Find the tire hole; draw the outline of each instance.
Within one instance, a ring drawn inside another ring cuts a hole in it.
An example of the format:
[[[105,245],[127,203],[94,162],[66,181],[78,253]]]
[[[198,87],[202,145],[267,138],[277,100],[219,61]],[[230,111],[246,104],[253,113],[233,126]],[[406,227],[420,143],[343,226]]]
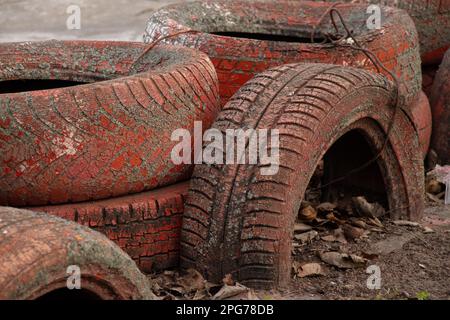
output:
[[[374,158],[375,156],[373,149],[366,139],[360,132],[354,130],[345,134],[333,144],[324,156],[309,183],[305,197],[306,201],[314,203],[330,202],[344,207],[350,203],[352,197],[363,196],[370,202],[377,202],[388,210],[388,199],[385,185],[381,169],[377,162],[374,162],[367,167],[359,171],[349,174],[353,170],[362,166]]]
[[[85,82],[81,82],[65,80],[46,80],[38,79],[40,80],[32,79],[14,80],[0,81],[0,94],[9,93],[15,93],[31,91],[44,90],[52,89],[61,88],[85,84]]]
[[[286,35],[267,34],[259,33],[232,32],[213,32],[210,34],[221,36],[239,38],[247,39],[268,41],[279,42],[302,43],[311,43],[311,36],[307,37],[303,37]],[[325,41],[325,38],[316,35],[314,39],[315,43],[321,43]]]
[[[35,300],[51,301],[55,301],[76,300],[102,300],[99,296],[93,292],[85,289],[74,290],[70,290],[66,288],[60,288],[47,293],[43,295]]]

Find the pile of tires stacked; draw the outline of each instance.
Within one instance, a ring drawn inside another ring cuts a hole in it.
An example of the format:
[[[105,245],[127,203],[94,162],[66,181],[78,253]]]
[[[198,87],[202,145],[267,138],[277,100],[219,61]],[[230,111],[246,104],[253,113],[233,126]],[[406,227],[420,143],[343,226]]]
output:
[[[147,23],[145,41],[149,43],[164,38],[164,42],[199,49],[209,56],[217,71],[222,109],[212,127],[226,134],[226,129],[278,129],[280,162],[278,173],[270,176],[262,175],[260,169],[265,165],[220,164],[214,165],[196,165],[185,205],[181,239],[181,267],[196,267],[211,281],[220,281],[227,273],[246,284],[261,288],[271,288],[289,283],[291,268],[291,245],[295,219],[308,184],[323,156],[333,149],[333,145],[352,134],[358,134],[376,156],[376,164],[381,173],[389,209],[393,217],[419,220],[424,207],[424,175],[423,160],[429,149],[431,130],[431,114],[429,102],[422,89],[422,62],[435,63],[448,43],[448,18],[446,8],[439,7],[421,14],[415,5],[429,1],[403,1],[405,10],[381,5],[381,27],[373,29],[367,27],[367,3],[330,3],[319,1],[220,1],[197,1],[167,6],[152,14]],[[342,164],[354,156],[355,149],[348,158],[337,157]],[[369,59],[367,52],[371,53],[377,59]],[[341,25],[336,14],[336,10],[342,18]],[[170,39],[165,37],[186,32]]]
[[[205,128],[211,125],[219,110],[217,75],[209,59],[205,54],[188,48],[160,45],[150,49],[142,43],[99,41],[43,41],[45,42],[0,43],[0,206],[0,218],[2,262],[0,266],[0,298],[33,298],[53,293],[66,285],[62,279],[67,263],[77,264],[88,277],[92,276],[91,293],[100,298],[148,298],[142,277],[130,256],[143,271],[152,271],[177,265],[179,254],[179,230],[192,166],[176,165],[171,159],[171,151],[176,142],[171,140],[172,131],[183,128],[192,133],[195,121],[202,121]],[[75,222],[101,232],[123,249],[126,255],[116,245],[101,238],[99,234],[81,229]],[[26,208],[35,212],[45,212],[74,222],[70,225],[50,216],[8,207]],[[43,275],[40,283],[31,281],[34,273]]]

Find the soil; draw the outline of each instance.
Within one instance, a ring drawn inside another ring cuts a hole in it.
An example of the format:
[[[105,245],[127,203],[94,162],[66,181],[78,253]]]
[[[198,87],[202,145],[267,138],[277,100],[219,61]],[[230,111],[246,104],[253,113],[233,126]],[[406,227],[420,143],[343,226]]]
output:
[[[450,299],[450,206],[428,206],[422,225],[430,227],[434,232],[425,234],[422,227],[398,226],[389,221],[383,221],[386,233],[371,232],[368,238],[346,244],[328,242],[321,240],[314,240],[309,244],[303,247],[300,253],[295,256],[295,260],[302,263],[316,262],[320,263],[327,275],[293,279],[291,286],[288,290],[262,294],[263,299],[271,295],[275,298],[290,299]],[[326,264],[317,256],[319,251],[336,251],[364,255],[374,243],[384,240],[399,242],[400,238],[406,243],[397,250],[388,254],[375,257],[363,267],[343,270]],[[367,282],[370,274],[366,273],[366,268],[371,265],[378,265],[381,271],[381,286],[379,290],[368,289]]]
[[[380,219],[384,228],[366,227],[370,232],[361,238],[344,243],[324,241],[322,237],[331,234],[337,225],[329,224],[312,228],[318,231],[318,237],[295,249],[294,264],[316,263],[320,265],[323,275],[300,278],[294,274],[291,282],[288,288],[269,291],[247,290],[230,279],[224,279],[224,285],[212,284],[203,279],[198,272],[190,269],[187,273],[178,271],[167,271],[149,276],[153,284],[153,291],[162,299],[222,299],[221,297],[228,299],[295,300],[343,300],[358,299],[371,300],[398,299],[407,300],[450,299],[450,206],[429,202],[423,219],[418,226],[397,226],[391,219]],[[365,263],[354,268],[341,269],[321,261],[318,253],[331,251],[352,254],[367,259]],[[367,268],[374,265],[379,267],[381,281],[379,289],[369,289],[367,283],[371,274],[367,273]]]

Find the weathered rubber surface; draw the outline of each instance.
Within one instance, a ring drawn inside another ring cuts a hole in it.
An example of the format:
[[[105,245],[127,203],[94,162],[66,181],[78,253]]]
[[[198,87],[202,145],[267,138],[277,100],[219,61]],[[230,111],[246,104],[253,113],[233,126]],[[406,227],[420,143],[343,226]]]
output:
[[[280,137],[280,167],[277,175],[265,176],[260,174],[261,165],[196,165],[183,219],[181,242],[181,266],[186,267],[196,267],[211,281],[219,281],[223,275],[230,273],[241,282],[254,287],[267,288],[286,285],[290,279],[291,261],[291,243],[294,221],[307,185],[318,163],[330,146],[340,137],[351,130],[357,130],[362,133],[372,147],[377,151],[385,140],[387,127],[393,114],[394,86],[383,76],[353,68],[321,64],[294,64],[274,68],[258,75],[238,91],[221,112],[212,127],[221,130],[243,128],[278,129]],[[416,131],[408,116],[402,110],[397,116],[388,144],[378,160],[387,193],[389,207],[394,218],[418,220],[424,207],[423,159],[420,150]]]
[[[133,66],[133,62],[141,55],[146,46],[141,43],[101,41],[47,41],[43,42],[6,43],[0,44],[0,81],[21,79],[52,79],[88,82],[88,84],[47,90],[0,94],[0,205],[28,206],[75,202],[106,198],[140,192],[187,179],[193,169],[187,165],[175,165],[171,160],[170,153],[176,142],[170,140],[174,129],[185,128],[193,132],[193,121],[203,121],[203,128],[209,128],[219,109],[217,77],[213,66],[207,56],[200,52],[186,48],[160,45],[154,48]]]
[[[185,30],[196,30],[202,32],[197,34],[185,34],[165,40],[169,43],[181,44],[198,49],[208,54],[217,70],[220,86],[220,94],[223,105],[245,83],[256,74],[270,67],[295,62],[318,62],[358,67],[373,71],[377,69],[362,52],[351,49],[310,43],[311,33],[329,7],[330,3],[316,3],[304,1],[247,1],[225,0],[213,1],[202,1],[188,2],[166,6],[152,14],[147,24],[145,40],[151,42],[163,36]],[[364,48],[369,49],[392,71],[399,76],[401,95],[408,104],[414,100],[421,87],[420,55],[417,31],[412,20],[404,10],[382,7],[382,28],[378,30],[367,30],[366,23],[368,17],[366,13],[367,5],[342,4],[339,9],[348,25],[354,32],[355,37]],[[240,38],[212,34],[218,32],[233,32],[256,33],[307,38],[309,42],[298,43]],[[334,31],[329,18],[323,20],[316,34],[319,39],[319,34]]]
[[[419,37],[421,50],[422,60],[424,64],[435,64],[441,61],[445,52],[450,46],[450,1],[446,0],[342,0],[324,0],[330,2],[343,2],[362,3],[381,4],[406,10],[413,20],[419,33]],[[324,1],[322,0],[312,0],[315,1]]]
[[[422,90],[419,94],[416,100],[410,106],[412,118],[419,136],[419,142],[422,152],[424,160],[429,149],[432,131],[432,116],[430,104],[428,98]]]
[[[67,278],[71,275],[66,273],[69,266],[75,265],[79,267],[81,272],[81,288],[89,291],[104,299],[153,299],[154,295],[150,291],[147,279],[138,269],[133,261],[118,247],[101,234],[69,221],[41,213],[0,206],[0,299],[34,299],[58,289],[67,288]]]
[[[187,194],[189,182],[184,182],[163,188],[132,195],[109,199],[82,203],[30,208],[34,211],[45,212],[84,225],[104,234],[122,248],[137,264],[142,271],[148,273],[178,266],[179,262],[179,246],[182,215],[184,210],[184,199]]]
[[[431,148],[436,151],[442,164],[450,164],[450,50],[448,50],[439,69],[434,81],[430,100],[433,119],[433,131],[432,135]]]

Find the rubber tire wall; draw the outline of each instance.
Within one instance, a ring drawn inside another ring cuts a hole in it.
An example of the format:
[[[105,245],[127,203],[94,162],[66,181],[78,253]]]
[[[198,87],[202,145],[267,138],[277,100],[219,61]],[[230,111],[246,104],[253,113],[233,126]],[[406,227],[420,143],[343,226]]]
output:
[[[431,146],[437,153],[441,164],[450,164],[450,50],[448,50],[439,68],[438,72],[434,81],[430,100],[433,118],[433,129]]]
[[[181,245],[181,265],[186,268],[194,267],[201,271],[210,281],[220,281],[225,274],[231,273],[233,278],[250,286],[267,289],[285,285],[289,282],[291,269],[291,245],[294,223],[303,195],[318,163],[325,153],[339,137],[352,130],[360,132],[374,150],[378,150],[385,140],[387,127],[393,114],[393,85],[382,76],[354,68],[320,64],[294,64],[274,68],[258,75],[241,88],[220,113],[213,127],[223,132],[227,129],[278,129],[280,138],[279,172],[270,176],[261,175],[260,170],[264,165],[197,165],[194,172],[183,218]],[[393,218],[419,220],[424,207],[424,178],[423,159],[419,147],[417,134],[409,117],[401,111],[397,117],[387,145],[378,161],[384,181],[390,210]]]
[[[180,244],[180,235],[182,216],[184,209],[184,200],[187,195],[189,182],[184,182],[162,188],[137,194],[102,200],[74,204],[56,205],[41,207],[33,207],[29,209],[38,212],[45,212],[84,225],[104,234],[118,245],[135,261],[141,271],[149,273],[179,266]]]
[[[149,288],[148,280],[137,268],[135,263],[118,247],[101,234],[69,221],[41,213],[35,213],[30,211],[6,207],[0,207],[0,272],[0,299],[35,299],[55,290],[67,288],[66,282],[69,276],[67,272],[68,267],[74,265],[79,266],[81,273],[81,287],[103,299],[155,299]]]
[[[200,34],[185,34],[165,40],[169,43],[179,44],[198,49],[208,54],[217,70],[220,86],[220,94],[223,106],[239,88],[256,74],[270,67],[295,62],[317,62],[350,66],[376,71],[375,67],[363,53],[354,49],[307,43],[294,43],[240,38],[211,34],[219,32],[234,32],[257,33],[305,37],[310,40],[312,29],[319,21],[331,4],[327,3],[272,1],[198,1],[169,5],[153,13],[147,24],[145,40],[151,42],[164,36],[187,30],[198,30]],[[408,105],[415,99],[421,88],[420,52],[417,32],[414,23],[405,11],[386,7],[382,8],[382,28],[378,30],[368,30],[366,26],[367,14],[367,5],[342,4],[339,8],[350,28],[354,31],[355,37],[363,47],[370,50],[392,71],[399,76],[401,96]],[[325,18],[317,30],[317,37],[321,32],[331,32],[333,29],[329,18]]]
[[[360,3],[381,4],[406,10],[413,20],[419,33],[420,46],[421,50],[422,60],[423,64],[438,64],[442,59],[445,52],[450,46],[450,1],[446,0],[342,0],[324,0],[328,2],[345,2]],[[316,2],[321,0],[312,0]]]
[[[412,103],[410,107],[412,119],[418,132],[420,148],[424,159],[427,156],[430,145],[431,138],[433,125],[431,107],[428,99],[425,93],[422,90],[416,100]]]
[[[173,130],[185,128],[192,133],[194,120],[203,121],[203,128],[208,128],[219,110],[217,75],[207,55],[187,48],[159,45],[139,60],[138,58],[147,46],[141,43],[101,41],[46,41],[30,43],[0,43],[0,87],[3,81],[31,79],[66,80],[89,83],[83,85],[45,90],[0,94],[0,205],[28,206],[76,202],[113,197],[152,189],[188,179],[193,168],[187,164],[175,165],[171,160],[171,151],[177,142],[170,140]]]

